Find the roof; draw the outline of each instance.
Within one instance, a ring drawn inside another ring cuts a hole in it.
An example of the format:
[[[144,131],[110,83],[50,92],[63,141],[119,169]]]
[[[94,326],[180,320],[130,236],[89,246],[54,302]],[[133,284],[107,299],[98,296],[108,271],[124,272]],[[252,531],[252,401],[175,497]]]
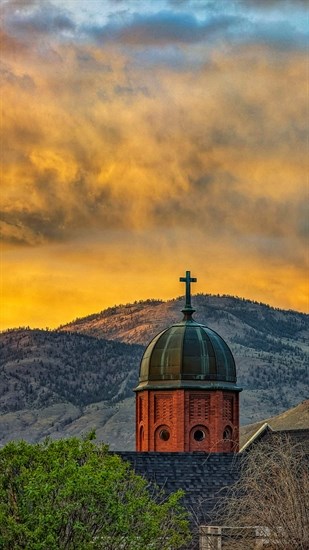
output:
[[[135,472],[165,491],[169,494],[181,489],[185,492],[182,501],[187,510],[201,523],[210,524],[214,522],[214,507],[220,497],[225,496],[227,489],[239,479],[243,453],[216,453],[194,452],[145,452],[119,451],[115,453],[124,460],[130,462]],[[257,431],[256,436],[246,448],[249,452],[254,441],[267,440],[275,437],[290,438],[292,445],[301,444],[309,456],[309,429],[273,431],[269,425],[265,423],[262,430]]]
[[[296,445],[301,444],[304,448],[306,452],[309,452],[309,428],[302,429],[280,430],[273,430],[269,423],[266,422],[261,426],[253,433],[249,432],[249,436],[245,442],[244,440],[239,452],[241,452],[250,449],[252,445],[261,440],[266,441],[270,441],[274,438],[279,436],[283,438],[289,439],[292,445]]]
[[[155,336],[146,349],[142,358],[140,367],[139,384],[135,390],[183,387],[211,389],[230,389],[241,391],[236,386],[236,370],[234,358],[230,349],[221,336],[211,329],[194,321],[191,316],[187,314],[183,321],[172,325]]]
[[[291,408],[280,413],[270,418],[240,427],[240,449],[252,438],[254,438],[258,430],[263,427],[266,422],[273,431],[285,431],[309,429],[309,399],[308,399]]]
[[[302,446],[307,454],[309,453],[309,429],[300,429],[284,430],[276,431],[271,429],[266,432],[263,438],[263,441],[270,441],[275,438],[279,436],[283,439],[288,439],[293,446],[300,445]]]
[[[266,433],[266,432],[271,430],[271,428],[267,422],[265,422],[257,429],[246,434],[247,436],[246,440],[242,441],[241,447],[240,448],[240,452],[242,452],[249,448],[254,442],[258,441],[262,438],[263,438]]]
[[[176,452],[116,452],[121,458],[130,462],[135,472],[164,490],[169,494],[180,489],[185,491],[182,501],[188,511],[198,518],[199,523],[204,522],[210,523],[213,516],[213,509],[219,497],[224,495],[227,488],[238,480],[239,475],[241,455],[230,453]]]

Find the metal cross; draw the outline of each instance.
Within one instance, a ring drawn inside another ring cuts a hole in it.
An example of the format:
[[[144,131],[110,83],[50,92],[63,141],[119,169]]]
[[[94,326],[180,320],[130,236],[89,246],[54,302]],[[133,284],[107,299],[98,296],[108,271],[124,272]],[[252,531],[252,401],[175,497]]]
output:
[[[192,309],[191,302],[191,282],[197,282],[197,278],[194,278],[190,276],[190,271],[186,271],[186,276],[184,277],[180,277],[180,282],[185,282],[186,284],[186,302],[185,309]]]

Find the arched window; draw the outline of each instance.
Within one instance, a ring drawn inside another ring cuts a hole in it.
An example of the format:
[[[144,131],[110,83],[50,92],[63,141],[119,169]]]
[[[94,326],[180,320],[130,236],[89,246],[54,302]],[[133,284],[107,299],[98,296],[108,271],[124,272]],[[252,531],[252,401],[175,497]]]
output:
[[[232,429],[228,426],[226,426],[223,433],[223,440],[226,441],[231,441],[232,439]]]

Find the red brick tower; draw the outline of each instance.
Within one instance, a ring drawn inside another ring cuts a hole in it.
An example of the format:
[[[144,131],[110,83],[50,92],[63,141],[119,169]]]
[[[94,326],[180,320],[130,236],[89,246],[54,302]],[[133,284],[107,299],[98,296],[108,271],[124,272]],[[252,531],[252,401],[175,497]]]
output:
[[[191,306],[190,283],[195,281],[187,270],[185,279],[180,277],[180,281],[186,282],[186,304],[183,310],[184,317],[182,321],[169,327],[154,338],[145,350],[140,367],[139,383],[136,389],[136,451],[180,452],[193,451],[218,452],[237,452],[239,448],[239,393],[241,389],[236,384],[236,370],[233,355],[224,340],[215,332],[209,328],[194,321],[192,315],[195,311]]]

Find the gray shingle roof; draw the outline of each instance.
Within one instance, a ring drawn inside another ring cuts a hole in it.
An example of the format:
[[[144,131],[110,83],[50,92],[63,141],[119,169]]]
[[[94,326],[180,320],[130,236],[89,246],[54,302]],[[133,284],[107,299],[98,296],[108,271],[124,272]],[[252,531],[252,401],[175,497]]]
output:
[[[169,494],[180,489],[184,490],[183,505],[202,523],[213,523],[214,519],[213,509],[219,498],[225,495],[227,488],[239,479],[242,458],[242,454],[226,453],[180,452],[132,452],[120,451],[116,453],[123,459],[130,462],[135,472],[165,491]],[[299,443],[303,445],[305,449],[309,451],[309,430],[294,430],[274,431],[270,429],[263,432],[263,440],[270,439],[276,436],[289,437],[293,445]]]
[[[192,544],[187,547],[191,549],[198,549],[198,525],[205,525],[216,524],[215,507],[220,498],[224,497],[228,488],[238,480],[240,475],[242,460],[246,453],[235,454],[231,453],[177,452],[131,452],[121,451],[116,454],[131,464],[135,472],[143,477],[149,482],[155,484],[169,494],[181,489],[185,491],[182,502],[185,507],[191,515],[193,538]],[[309,430],[296,430],[274,431],[270,429],[263,431],[263,439],[270,439],[276,436],[289,437],[293,445],[300,443],[309,451]],[[251,452],[249,446],[246,452]]]
[[[165,453],[155,452],[116,452],[121,458],[130,462],[135,472],[165,490],[167,495],[180,489],[184,490],[183,505],[201,522],[211,523],[212,517],[212,512],[215,504],[219,497],[225,493],[226,488],[235,482],[239,476],[241,455],[230,453],[217,453],[189,452],[184,453],[178,452]]]

